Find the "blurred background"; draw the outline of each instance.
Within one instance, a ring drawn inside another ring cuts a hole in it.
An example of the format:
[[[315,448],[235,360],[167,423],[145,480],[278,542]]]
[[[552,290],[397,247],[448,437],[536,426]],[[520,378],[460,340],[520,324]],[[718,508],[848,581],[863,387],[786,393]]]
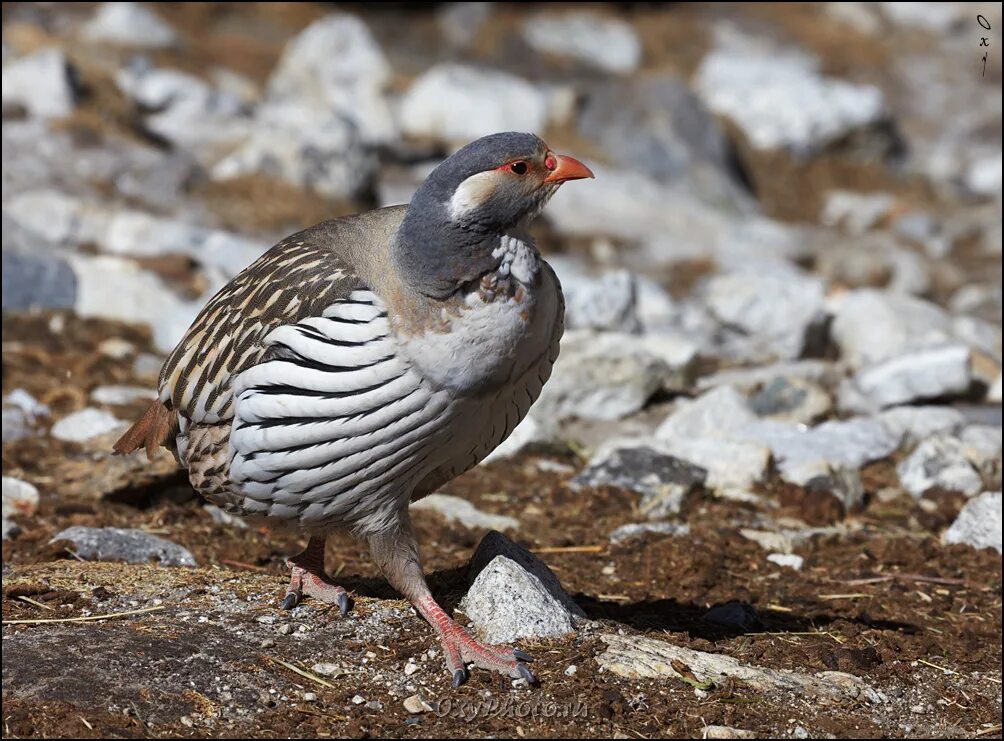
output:
[[[539,403],[502,449],[415,516],[430,567],[445,571],[462,565],[486,528],[500,528],[530,547],[558,549],[547,560],[590,616],[673,633],[673,640],[749,655],[781,668],[836,669],[909,684],[897,661],[949,655],[955,672],[997,672],[970,716],[942,704],[924,722],[948,734],[1000,727],[1000,662],[1002,209],[1000,3],[800,3],[792,4],[574,3],[124,3],[5,3],[3,7],[2,154],[4,571],[64,563],[83,548],[65,528],[132,528],[167,539],[193,561],[243,575],[266,572],[276,584],[297,535],[247,529],[196,499],[166,454],[154,461],[109,456],[110,443],[151,397],[161,363],[208,297],[279,238],[328,218],[406,201],[429,171],[450,152],[482,134],[528,130],[591,166],[597,179],[562,188],[535,227],[538,244],[562,280],[569,308],[561,358]],[[596,716],[599,732],[693,733],[691,720],[642,713],[629,690],[575,687],[610,712]],[[920,726],[905,710],[884,717],[835,713],[818,732],[912,733]],[[824,624],[858,653],[850,659],[827,648],[778,646],[770,632],[814,630]],[[329,566],[366,580],[376,575],[361,546],[346,538],[329,548]],[[895,572],[943,580],[921,600],[894,578],[848,588],[832,582]],[[38,679],[8,669],[5,627],[4,689],[25,722],[40,723],[40,711],[15,690]],[[788,733],[785,703],[745,719],[765,732]],[[715,604],[741,604],[720,627],[707,613]],[[930,692],[955,697],[951,676],[935,673]],[[701,716],[734,723],[734,706],[718,705]],[[4,599],[4,618],[35,609]],[[964,604],[984,618],[946,620]],[[480,520],[457,503],[458,495],[474,503]],[[916,627],[937,621],[939,638]]]

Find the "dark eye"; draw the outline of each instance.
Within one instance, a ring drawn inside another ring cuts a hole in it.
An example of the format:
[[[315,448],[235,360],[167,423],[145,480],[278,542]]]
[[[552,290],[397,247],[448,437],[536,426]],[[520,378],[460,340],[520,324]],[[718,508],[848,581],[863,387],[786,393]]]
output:
[[[528,170],[528,166],[526,162],[522,161],[511,163],[510,167],[511,171],[519,175],[524,175]]]

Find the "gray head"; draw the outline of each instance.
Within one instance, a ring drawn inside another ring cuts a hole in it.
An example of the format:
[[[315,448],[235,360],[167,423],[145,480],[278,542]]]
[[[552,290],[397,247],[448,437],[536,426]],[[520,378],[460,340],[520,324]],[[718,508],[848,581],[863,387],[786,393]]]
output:
[[[430,174],[411,200],[395,246],[395,257],[405,279],[422,293],[437,298],[449,296],[464,284],[496,268],[499,260],[491,256],[501,236],[537,215],[560,185],[568,180],[593,177],[589,168],[573,158],[554,154],[539,137],[528,133],[507,132],[487,136],[470,143],[446,159]]]

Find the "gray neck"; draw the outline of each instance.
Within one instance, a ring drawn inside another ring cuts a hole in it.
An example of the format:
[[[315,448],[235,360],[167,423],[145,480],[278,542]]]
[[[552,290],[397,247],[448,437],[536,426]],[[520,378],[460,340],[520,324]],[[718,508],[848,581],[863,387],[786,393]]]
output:
[[[440,300],[448,298],[467,284],[497,269],[502,261],[498,253],[501,236],[496,225],[470,221],[461,223],[451,221],[446,206],[447,199],[424,185],[413,197],[396,237],[392,253],[395,266],[405,283],[423,295]]]

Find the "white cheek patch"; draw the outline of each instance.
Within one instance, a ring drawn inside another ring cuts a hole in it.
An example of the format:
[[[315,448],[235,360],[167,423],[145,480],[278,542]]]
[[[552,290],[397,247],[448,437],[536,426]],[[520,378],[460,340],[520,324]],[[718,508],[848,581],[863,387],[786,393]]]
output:
[[[448,209],[451,220],[456,221],[485,203],[495,191],[499,183],[499,173],[491,170],[473,175],[462,182],[455,191],[448,204]]]

